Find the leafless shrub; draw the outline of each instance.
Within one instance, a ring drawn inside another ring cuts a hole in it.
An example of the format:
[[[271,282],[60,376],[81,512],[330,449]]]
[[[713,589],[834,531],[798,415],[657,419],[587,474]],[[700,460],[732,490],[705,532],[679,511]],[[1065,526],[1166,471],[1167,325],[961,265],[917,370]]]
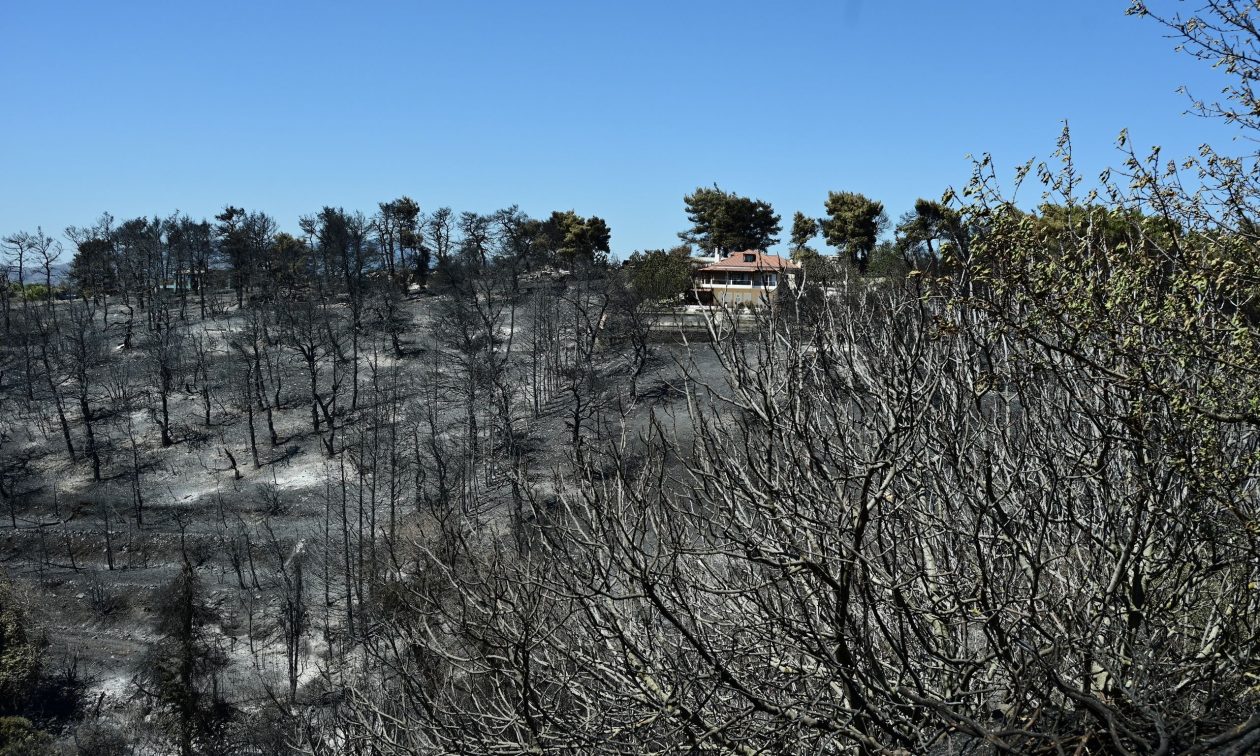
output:
[[[88,578],[86,591],[88,602],[94,612],[101,618],[111,618],[128,608],[128,597],[124,594],[112,589],[95,576]]]
[[[988,215],[988,235],[967,267],[925,295],[887,288],[824,307],[811,322],[774,313],[756,330],[712,344],[723,370],[716,377],[692,366],[685,385],[688,423],[660,422],[584,443],[560,485],[559,514],[550,512],[536,548],[521,555],[486,537],[458,543],[459,565],[425,550],[424,562],[448,588],[397,594],[406,605],[369,645],[380,671],[353,688],[341,725],[375,747],[460,752],[566,749],[609,754],[711,748],[742,753],[909,752],[968,746],[1023,753],[1102,749],[1123,753],[1214,747],[1244,749],[1258,737],[1253,670],[1260,619],[1254,489],[1260,446],[1255,424],[1220,382],[1247,325],[1201,298],[1180,313],[1223,335],[1188,344],[1150,329],[1138,355],[1126,346],[1153,288],[1126,290],[1134,309],[1112,308],[1110,320],[1080,320],[1078,332],[1054,331],[1056,300],[1038,299],[1046,275],[1060,275],[1056,257],[1021,271],[1018,286],[1006,286],[993,271],[1025,258],[1017,220]],[[1080,263],[1066,297],[1086,292],[1148,268],[1140,256],[1125,262],[1066,230]],[[1171,381],[1137,372],[1138,365],[1180,364],[1160,349],[1178,345],[1194,353]]]

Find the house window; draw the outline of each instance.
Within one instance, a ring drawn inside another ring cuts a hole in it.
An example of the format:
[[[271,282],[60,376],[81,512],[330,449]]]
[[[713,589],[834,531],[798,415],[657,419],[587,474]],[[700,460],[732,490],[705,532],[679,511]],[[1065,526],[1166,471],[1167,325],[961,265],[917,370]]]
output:
[[[731,280],[731,284],[736,285],[752,285],[751,277],[747,274],[738,274]]]
[[[747,263],[752,263],[756,261],[756,255],[753,253],[745,253],[743,256],[743,261]]]
[[[763,275],[763,285],[768,288],[772,288],[777,286],[777,274],[771,273]]]

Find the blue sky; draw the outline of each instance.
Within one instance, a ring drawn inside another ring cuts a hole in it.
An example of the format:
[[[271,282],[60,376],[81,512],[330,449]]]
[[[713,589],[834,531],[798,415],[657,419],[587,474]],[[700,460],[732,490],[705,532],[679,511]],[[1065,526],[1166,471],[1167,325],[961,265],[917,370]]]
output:
[[[1218,92],[1222,81],[1208,68],[1176,53],[1154,22],[1123,16],[1127,1],[928,0],[544,2],[66,2],[0,2],[0,233],[89,223],[105,209],[121,218],[181,211],[208,217],[228,203],[273,214],[284,229],[296,230],[298,216],[332,205],[372,212],[378,203],[408,193],[428,211],[441,205],[486,212],[515,203],[535,217],[567,208],[609,220],[614,253],[673,245],[686,222],[681,197],[699,185],[712,185],[770,201],[788,226],[795,209],[820,216],[827,190],[857,190],[884,202],[893,219],[923,197],[966,183],[970,155],[988,151],[1003,168],[1050,154],[1065,118],[1072,126],[1077,160],[1090,175],[1120,161],[1113,140],[1124,126],[1142,148],[1159,143],[1169,155],[1192,153],[1201,142],[1226,143],[1231,132],[1188,115],[1177,85]]]

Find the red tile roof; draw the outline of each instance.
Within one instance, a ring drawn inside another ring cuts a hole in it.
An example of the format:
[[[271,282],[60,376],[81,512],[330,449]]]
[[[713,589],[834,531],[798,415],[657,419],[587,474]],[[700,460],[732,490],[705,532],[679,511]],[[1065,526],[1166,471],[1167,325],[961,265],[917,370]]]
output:
[[[799,266],[788,258],[772,255],[759,250],[747,250],[734,253],[718,262],[702,267],[699,272],[734,271],[783,270],[799,270]],[[745,255],[754,255],[755,259],[751,262],[745,262]]]

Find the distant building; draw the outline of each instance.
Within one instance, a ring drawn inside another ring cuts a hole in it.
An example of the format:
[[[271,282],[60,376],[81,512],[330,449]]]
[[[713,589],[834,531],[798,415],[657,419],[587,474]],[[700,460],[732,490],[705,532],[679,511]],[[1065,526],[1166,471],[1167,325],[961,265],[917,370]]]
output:
[[[800,267],[790,259],[770,254],[760,250],[748,250],[730,254],[725,258],[699,268],[693,275],[695,297],[699,304],[729,306],[764,306],[770,304],[776,291],[782,286],[796,288],[801,271]]]
[[[159,285],[160,289],[175,291],[188,291],[197,292],[204,286],[207,291],[223,290],[231,287],[231,271],[217,268],[211,268],[206,270],[188,269],[183,269],[177,272],[176,277],[162,279]]]
[[[565,281],[573,272],[567,269],[546,266],[541,268],[525,272],[518,277],[518,283],[524,288],[546,287]]]

